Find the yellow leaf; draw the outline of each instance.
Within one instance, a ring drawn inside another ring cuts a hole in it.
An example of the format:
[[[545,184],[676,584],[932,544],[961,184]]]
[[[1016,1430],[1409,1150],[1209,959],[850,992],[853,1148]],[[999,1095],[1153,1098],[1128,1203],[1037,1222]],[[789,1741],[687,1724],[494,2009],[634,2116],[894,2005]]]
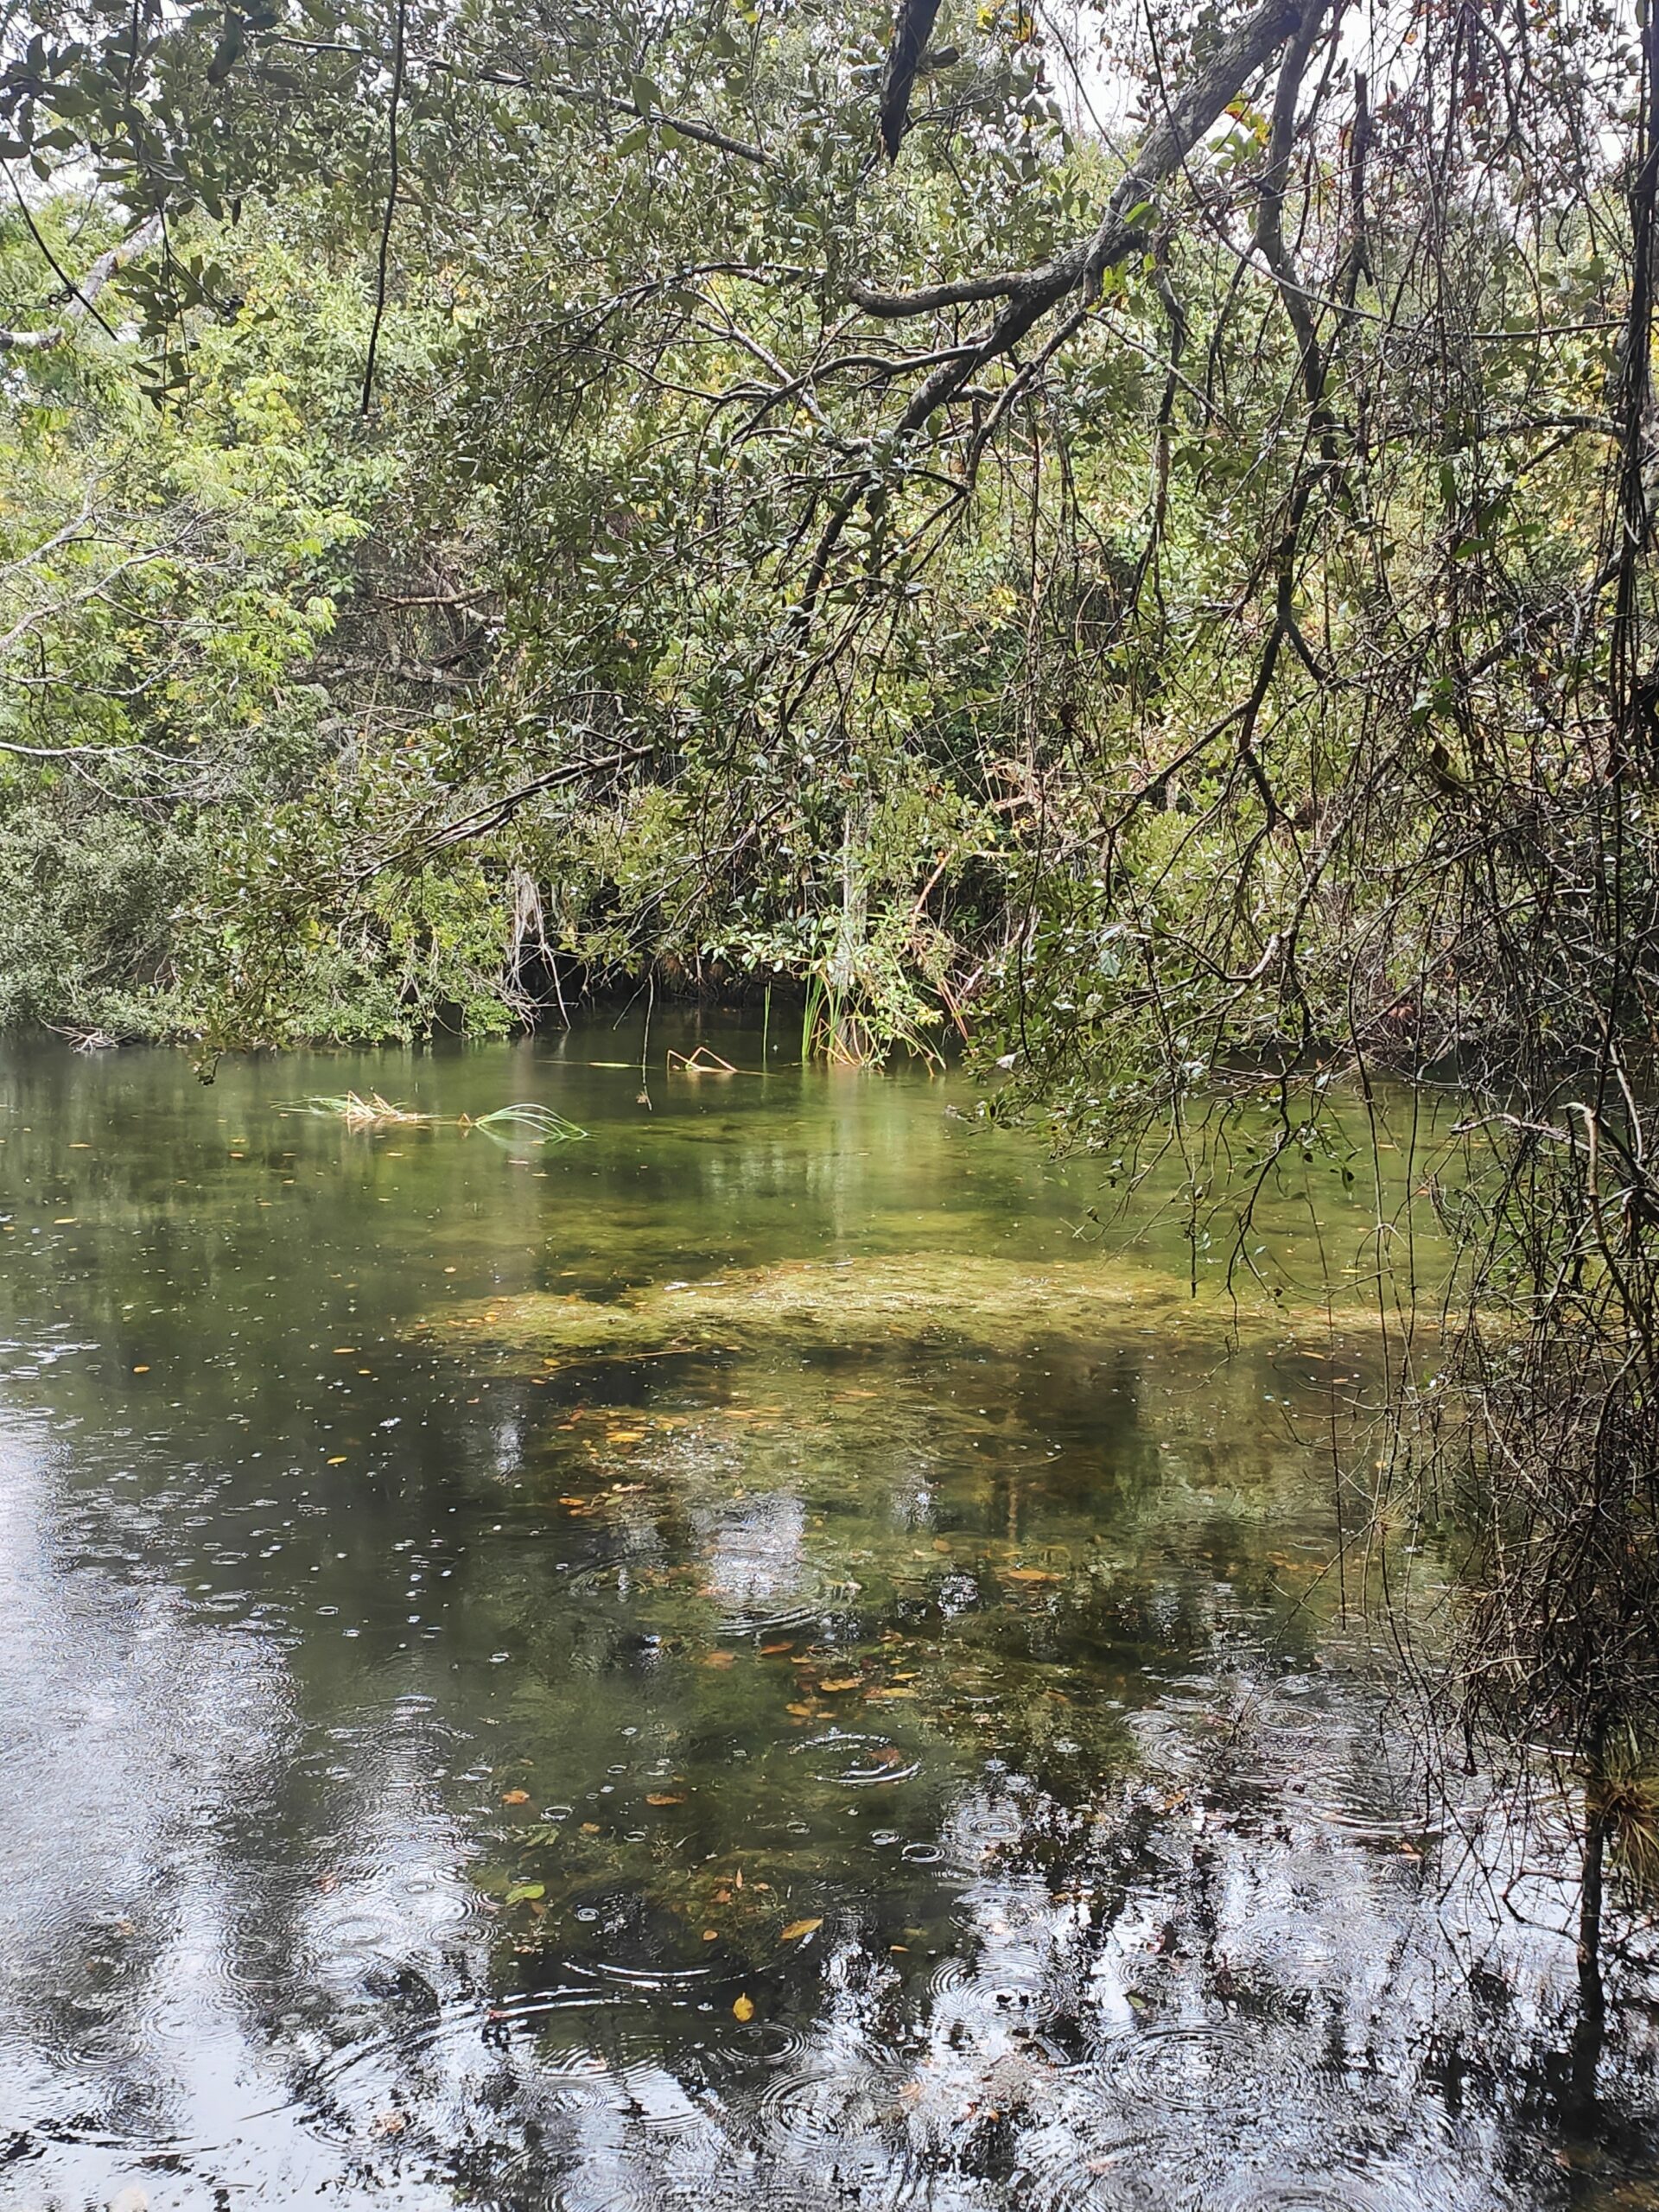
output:
[[[503,1794],[501,1802],[505,1805],[517,1805],[529,1802],[529,1794],[525,1789],[516,1789]]]
[[[1062,1579],[1058,1573],[1033,1568],[1015,1568],[1008,1571],[1007,1579],[1025,1583],[1056,1583]]]
[[[781,1932],[781,1940],[785,1942],[798,1940],[810,1935],[823,1925],[822,1916],[799,1919],[787,1925]]]
[[[683,1803],[685,1800],[683,1794],[665,1793],[648,1794],[645,1802],[652,1807],[666,1807]]]
[[[730,1668],[734,1663],[734,1655],[731,1651],[721,1649],[713,1651],[705,1656],[702,1662],[708,1667],[720,1669]]]
[[[736,1998],[732,2009],[734,2017],[740,2023],[747,2023],[753,2018],[754,2012],[753,2001],[746,1993]]]
[[[818,1686],[821,1691],[828,1693],[837,1693],[855,1689],[861,1687],[861,1678],[855,1676],[822,1680]]]
[[[585,1822],[581,1824],[582,1834],[596,1834],[600,1833],[600,1827],[598,1823],[593,1822]]]

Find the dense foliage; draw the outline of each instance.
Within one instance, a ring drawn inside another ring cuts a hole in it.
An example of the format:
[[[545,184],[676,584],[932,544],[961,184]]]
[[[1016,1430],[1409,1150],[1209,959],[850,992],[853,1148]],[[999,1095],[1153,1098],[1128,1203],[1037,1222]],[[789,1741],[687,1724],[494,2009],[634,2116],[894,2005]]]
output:
[[[1632,230],[1643,76],[1632,26],[1593,4],[1410,10],[1370,27],[1328,5],[1134,18],[906,8],[907,43],[884,16],[734,8],[515,15],[312,3],[302,10],[34,11],[0,88],[16,193],[0,270],[14,349],[8,393],[0,1014],[121,1033],[185,1031],[216,1044],[500,1026],[621,972],[704,987],[780,975],[816,991],[823,1043],[856,1054],[970,1031],[1088,1124],[1117,1096],[1174,1101],[1228,1065],[1357,1052],[1400,1065],[1585,1039],[1586,988],[1605,998],[1608,895],[1630,916],[1649,881],[1638,545],[1618,531],[1644,498],[1647,323]],[[1613,893],[1589,852],[1618,816],[1628,845]]]

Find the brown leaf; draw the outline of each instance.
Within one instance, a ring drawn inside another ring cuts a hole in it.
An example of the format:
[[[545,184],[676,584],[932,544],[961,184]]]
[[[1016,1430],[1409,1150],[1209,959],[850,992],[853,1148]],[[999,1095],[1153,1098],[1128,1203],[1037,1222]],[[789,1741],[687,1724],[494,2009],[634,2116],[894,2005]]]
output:
[[[648,1806],[658,1808],[667,1807],[681,1804],[686,1801],[683,1793],[653,1793],[648,1795],[645,1801]]]
[[[785,1926],[781,1932],[780,1940],[786,1942],[798,1940],[810,1935],[823,1925],[822,1916],[799,1919]]]
[[[500,1802],[505,1805],[515,1806],[529,1802],[530,1793],[522,1789],[516,1789],[504,1793]]]

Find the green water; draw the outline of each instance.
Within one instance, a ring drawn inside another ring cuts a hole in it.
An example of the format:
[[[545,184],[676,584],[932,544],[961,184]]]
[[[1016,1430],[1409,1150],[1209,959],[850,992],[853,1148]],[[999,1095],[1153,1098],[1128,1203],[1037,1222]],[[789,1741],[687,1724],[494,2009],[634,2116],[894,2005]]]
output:
[[[1248,1239],[1192,1253],[1166,1170],[1119,1214],[1102,1162],[1051,1163],[1032,1141],[983,1127],[963,1082],[799,1070],[675,1077],[662,1055],[698,1040],[759,1071],[756,1031],[657,1022],[642,1082],[639,1016],[531,1046],[236,1064],[203,1090],[175,1057],[13,1049],[0,1085],[0,2203],[78,2208],[141,2186],[152,2206],[830,2207],[1522,2207],[1656,2204],[1649,2020],[1632,1982],[1589,2101],[1572,2082],[1570,1901],[1541,1848],[1499,1867],[1525,1916],[1497,1905],[1478,1777],[1451,1808],[1427,1789],[1349,1534],[1371,1459],[1379,1196],[1370,1148],[1292,1158],[1264,1181]],[[1412,1118],[1402,1103],[1380,1128],[1384,1243],[1400,1263]],[[460,1126],[511,1101],[541,1101],[590,1133],[547,1147]],[[439,1118],[368,1130],[298,1109],[350,1085]],[[1431,1589],[1442,1567],[1401,1535],[1398,1584]]]

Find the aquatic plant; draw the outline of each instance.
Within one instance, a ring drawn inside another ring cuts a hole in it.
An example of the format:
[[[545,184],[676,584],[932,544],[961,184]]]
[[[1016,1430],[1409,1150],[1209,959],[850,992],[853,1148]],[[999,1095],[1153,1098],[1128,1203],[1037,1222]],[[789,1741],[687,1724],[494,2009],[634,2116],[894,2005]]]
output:
[[[588,1132],[554,1109],[534,1103],[512,1104],[480,1116],[448,1116],[422,1112],[396,1104],[373,1090],[365,1096],[353,1090],[339,1096],[314,1096],[305,1100],[299,1109],[321,1117],[338,1118],[353,1128],[366,1129],[413,1126],[451,1126],[498,1135],[507,1135],[530,1143],[564,1142],[585,1138]]]
[[[1219,1351],[1242,1331],[1327,1335],[1332,1319],[1330,1307],[1265,1300],[1253,1309],[1221,1293],[1195,1300],[1179,1279],[1117,1262],[1025,1262],[958,1251],[857,1257],[836,1262],[794,1261],[725,1273],[705,1280],[642,1286],[607,1300],[539,1291],[496,1298],[486,1308],[427,1316],[423,1327],[544,1355],[633,1357],[665,1346],[691,1349],[794,1342],[824,1349],[951,1334],[990,1343],[1055,1336],[1090,1338],[1108,1325],[1157,1321],[1189,1337],[1210,1336]],[[1356,1306],[1353,1319],[1366,1326],[1365,1312]]]

